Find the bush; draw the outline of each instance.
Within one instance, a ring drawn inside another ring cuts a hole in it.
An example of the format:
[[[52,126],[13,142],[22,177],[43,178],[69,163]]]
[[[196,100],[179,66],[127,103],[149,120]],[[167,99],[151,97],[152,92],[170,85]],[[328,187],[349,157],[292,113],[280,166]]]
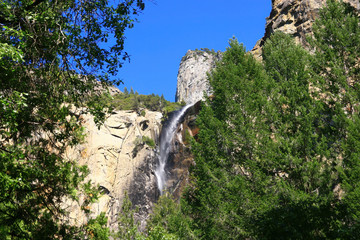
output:
[[[145,136],[143,136],[142,139],[143,143],[144,143],[150,147],[151,148],[155,148],[156,144],[155,144],[154,140],[149,137]]]

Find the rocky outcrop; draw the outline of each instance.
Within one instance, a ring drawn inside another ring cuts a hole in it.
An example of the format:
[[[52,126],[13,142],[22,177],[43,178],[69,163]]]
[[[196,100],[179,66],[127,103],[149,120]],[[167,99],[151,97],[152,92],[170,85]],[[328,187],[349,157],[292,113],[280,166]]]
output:
[[[86,136],[85,143],[67,151],[67,158],[72,159],[79,159],[79,164],[88,166],[90,173],[87,180],[91,180],[94,184],[99,186],[103,193],[98,202],[91,205],[92,214],[89,216],[84,215],[80,209],[83,199],[80,198],[80,203],[78,204],[68,201],[66,207],[70,214],[70,218],[73,224],[81,224],[86,223],[89,217],[93,217],[97,215],[101,212],[105,212],[109,220],[109,225],[111,229],[117,229],[117,216],[119,212],[124,194],[126,190],[134,205],[139,205],[140,211],[137,217],[141,222],[143,228],[145,225],[146,219],[151,208],[157,197],[156,180],[153,172],[155,161],[156,151],[144,143],[143,135],[157,141],[161,130],[161,123],[162,113],[156,112],[146,111],[145,116],[138,116],[134,111],[115,111],[108,118],[103,125],[99,128],[95,125],[92,116],[88,115],[82,116],[82,120],[86,131]]]
[[[204,93],[208,94],[211,92],[207,78],[207,73],[215,66],[215,62],[221,58],[221,53],[208,50],[188,50],[185,56],[181,60],[177,78],[176,102],[181,102],[183,101],[187,104],[194,103],[202,99],[203,99]]]
[[[270,15],[267,19],[264,37],[258,41],[254,48],[253,47],[252,53],[257,57],[261,57],[261,48],[265,42],[270,36],[274,31],[280,31],[284,32],[293,36],[297,42],[302,44],[306,47],[306,35],[310,33],[312,28],[312,25],[318,15],[319,9],[323,7],[327,0],[272,0],[272,9]],[[350,3],[354,7],[360,10],[360,4],[358,0],[344,0],[344,2]]]

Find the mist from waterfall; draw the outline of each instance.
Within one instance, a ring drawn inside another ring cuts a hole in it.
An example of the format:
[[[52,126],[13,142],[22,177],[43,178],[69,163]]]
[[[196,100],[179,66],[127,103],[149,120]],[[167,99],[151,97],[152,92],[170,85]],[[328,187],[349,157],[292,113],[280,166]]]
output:
[[[166,182],[167,178],[165,169],[171,148],[173,139],[178,126],[181,119],[185,113],[193,104],[189,104],[184,107],[176,112],[174,114],[168,121],[166,125],[164,125],[161,132],[160,141],[160,147],[159,151],[158,164],[155,173],[157,180],[157,185],[159,190],[162,195],[166,187]]]

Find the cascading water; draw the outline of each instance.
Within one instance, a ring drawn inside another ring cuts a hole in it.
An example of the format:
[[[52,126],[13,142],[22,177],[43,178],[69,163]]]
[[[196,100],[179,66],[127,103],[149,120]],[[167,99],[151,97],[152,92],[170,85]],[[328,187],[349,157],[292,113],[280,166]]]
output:
[[[160,138],[160,153],[158,159],[158,163],[157,167],[155,171],[155,176],[156,174],[158,188],[161,194],[162,194],[165,189],[166,185],[166,173],[165,169],[166,165],[171,149],[171,143],[174,137],[177,127],[178,129],[179,122],[185,113],[187,109],[189,109],[192,105],[193,104],[189,104],[184,107],[178,111],[174,113],[174,114],[171,119],[167,120],[170,121],[163,127]]]

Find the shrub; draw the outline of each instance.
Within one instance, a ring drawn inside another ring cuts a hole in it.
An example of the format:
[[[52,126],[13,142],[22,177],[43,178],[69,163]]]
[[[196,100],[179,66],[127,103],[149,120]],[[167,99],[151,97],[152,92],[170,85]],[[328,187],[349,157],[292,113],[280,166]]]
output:
[[[154,140],[149,137],[145,136],[143,136],[142,139],[143,143],[144,143],[150,147],[153,148],[155,148],[156,144],[155,144]]]

